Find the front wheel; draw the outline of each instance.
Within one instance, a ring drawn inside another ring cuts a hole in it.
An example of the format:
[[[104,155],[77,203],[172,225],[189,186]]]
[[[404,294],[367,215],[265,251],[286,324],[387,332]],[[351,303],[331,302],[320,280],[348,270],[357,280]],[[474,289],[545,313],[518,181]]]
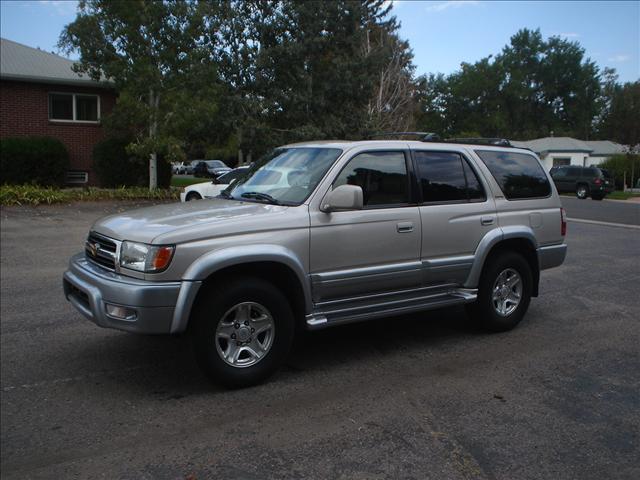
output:
[[[214,381],[232,387],[246,387],[262,382],[280,368],[289,353],[294,338],[294,316],[286,298],[278,288],[260,278],[236,278],[221,284],[209,284],[199,297],[194,314],[192,332],[197,361],[206,374]]]
[[[467,310],[472,319],[486,329],[495,332],[506,331],[515,327],[523,318],[528,308],[530,302],[532,289],[532,273],[528,262],[520,255],[514,252],[502,252],[487,258],[485,268],[481,276],[478,297],[475,303],[469,305]]]
[[[195,192],[191,192],[186,195],[185,201],[200,200],[203,198],[197,193]]]

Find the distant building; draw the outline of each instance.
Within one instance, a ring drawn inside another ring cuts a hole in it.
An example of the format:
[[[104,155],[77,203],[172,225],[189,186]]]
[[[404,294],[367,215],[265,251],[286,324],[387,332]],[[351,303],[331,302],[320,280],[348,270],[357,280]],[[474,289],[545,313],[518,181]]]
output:
[[[77,74],[72,69],[74,62],[54,54],[30,47],[5,39],[0,39],[0,138],[24,136],[49,136],[59,139],[68,148],[72,170],[66,173],[69,184],[97,184],[92,171],[92,151],[95,144],[104,138],[104,130],[100,119],[112,110],[116,100],[116,93],[111,83],[104,81],[97,82],[84,75]]]
[[[553,166],[570,165],[588,166],[600,164],[612,156],[620,153],[624,153],[624,146],[610,141],[585,141],[567,137],[546,137],[527,141],[511,141],[515,146],[528,148],[537,154],[540,158],[546,170],[550,170]]]

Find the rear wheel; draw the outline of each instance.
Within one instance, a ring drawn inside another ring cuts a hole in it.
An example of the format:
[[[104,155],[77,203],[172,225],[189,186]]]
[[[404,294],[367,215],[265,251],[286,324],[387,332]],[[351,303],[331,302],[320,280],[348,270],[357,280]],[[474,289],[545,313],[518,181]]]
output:
[[[234,278],[223,285],[217,284],[207,285],[200,296],[194,314],[192,331],[196,357],[200,366],[213,381],[232,387],[245,387],[262,382],[276,371],[284,362],[290,350],[294,336],[294,317],[289,304],[282,292],[271,284],[260,278]]]
[[[203,198],[197,193],[195,192],[191,192],[186,195],[185,201],[200,200]]]
[[[496,332],[509,330],[515,327],[523,318],[528,308],[530,302],[532,289],[532,273],[528,262],[520,255],[514,252],[502,252],[491,256],[486,261],[485,268],[481,276],[477,301],[468,306],[467,310],[473,320],[488,330]]]
[[[576,194],[577,198],[581,199],[585,199],[587,198],[589,194],[589,190],[586,184],[579,184],[576,188]]]

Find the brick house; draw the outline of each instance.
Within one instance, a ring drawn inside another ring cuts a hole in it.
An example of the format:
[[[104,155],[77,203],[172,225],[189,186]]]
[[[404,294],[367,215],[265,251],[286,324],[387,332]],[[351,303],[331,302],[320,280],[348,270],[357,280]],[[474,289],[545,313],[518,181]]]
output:
[[[59,139],[66,147],[69,153],[71,168],[67,173],[67,182],[71,184],[97,184],[97,179],[92,171],[92,151],[95,144],[106,136],[100,119],[110,112],[116,102],[116,92],[111,84],[104,81],[98,82],[72,71],[72,66],[74,62],[59,56],[5,39],[0,39],[0,138],[26,136],[47,136]]]

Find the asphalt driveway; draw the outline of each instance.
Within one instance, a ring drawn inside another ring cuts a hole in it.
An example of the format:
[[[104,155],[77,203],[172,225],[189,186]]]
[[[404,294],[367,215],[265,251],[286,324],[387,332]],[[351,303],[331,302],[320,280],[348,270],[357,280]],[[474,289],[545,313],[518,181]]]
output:
[[[561,196],[561,200],[569,218],[581,219],[593,221],[616,223],[640,226],[640,203],[629,201],[613,201],[609,200],[595,201],[588,199],[581,200],[573,197]]]
[[[98,328],[81,317],[63,298],[60,279],[69,256],[79,250],[92,220],[129,205],[100,203],[36,208],[3,208],[1,221],[0,388],[1,478],[246,479],[286,478],[583,479],[640,479],[640,300],[640,230],[569,223],[569,255],[564,266],[542,274],[541,296],[533,301],[525,321],[512,333],[486,335],[467,325],[464,311],[457,308],[337,328],[314,334],[298,346],[284,370],[264,386],[230,392],[210,385],[197,369],[190,353],[188,338],[138,336]]]

